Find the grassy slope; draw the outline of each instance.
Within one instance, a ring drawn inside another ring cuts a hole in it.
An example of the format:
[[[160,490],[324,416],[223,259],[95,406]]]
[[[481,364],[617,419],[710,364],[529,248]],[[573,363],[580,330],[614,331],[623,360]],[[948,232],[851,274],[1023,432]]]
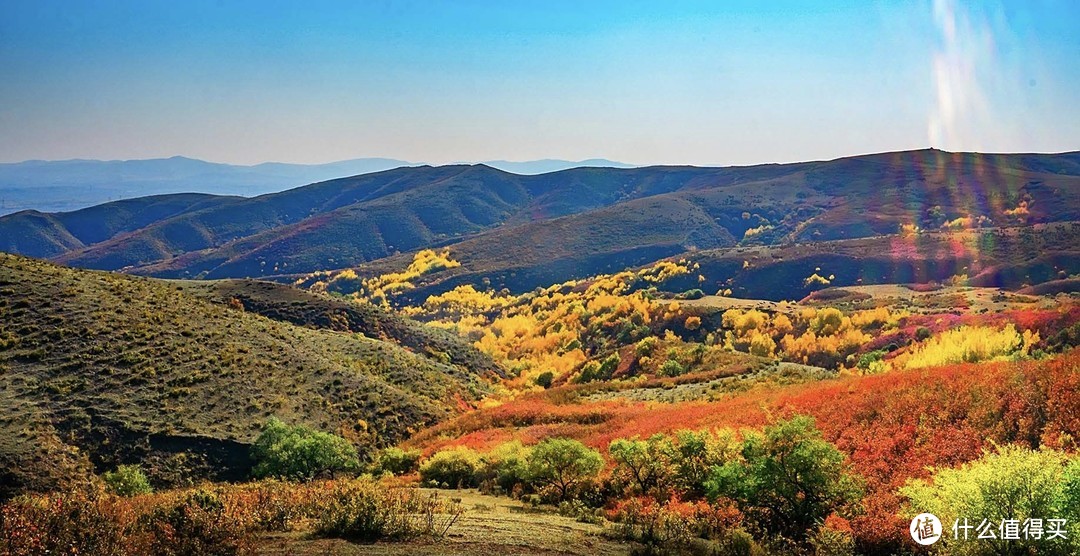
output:
[[[427,326],[368,304],[359,304],[332,297],[313,294],[307,291],[269,282],[250,280],[222,280],[218,281],[176,281],[185,293],[217,303],[240,302],[246,311],[262,315],[272,319],[307,327],[359,333],[370,338],[383,339],[396,343],[414,352],[445,361],[470,374],[479,373],[503,374],[503,370],[488,357],[453,333],[443,329]]]
[[[478,399],[486,385],[479,375],[494,368],[464,346],[450,347],[452,339],[418,333],[410,326],[387,330],[387,342],[353,333],[295,325],[215,303],[186,292],[180,284],[60,267],[40,261],[0,254],[0,468],[8,470],[1,488],[8,491],[29,479],[29,486],[46,486],[64,468],[86,468],[88,460],[99,468],[150,458],[162,476],[178,462],[174,454],[193,451],[196,464],[202,457],[225,478],[242,476],[247,469],[246,447],[270,415],[346,435],[360,445],[384,445],[453,414],[459,402]],[[393,334],[408,334],[404,341],[458,353],[460,365],[442,363],[448,358],[416,354],[399,346]],[[67,453],[61,466],[48,452]],[[473,362],[464,356],[475,358],[478,369],[463,366]]]

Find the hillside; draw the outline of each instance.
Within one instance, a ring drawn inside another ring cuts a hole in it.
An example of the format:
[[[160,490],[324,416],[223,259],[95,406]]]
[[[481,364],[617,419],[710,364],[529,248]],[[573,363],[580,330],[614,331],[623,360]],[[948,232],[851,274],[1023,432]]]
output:
[[[218,199],[167,215],[123,219],[86,240],[66,224],[67,216],[22,213],[0,218],[0,237],[9,237],[7,250],[47,257],[75,266],[124,271],[160,277],[260,277],[353,267],[427,247],[448,246],[474,271],[530,272],[528,268],[513,268],[505,259],[549,262],[561,269],[535,277],[541,283],[637,264],[691,250],[747,245],[779,245],[858,238],[897,233],[903,225],[931,231],[1080,221],[1080,152],[1057,155],[987,155],[926,150],[861,156],[821,162],[726,168],[660,167],[630,169],[581,168],[530,176],[512,174],[482,165],[404,168],[329,181],[250,199]]]
[[[69,211],[122,199],[181,193],[251,196],[279,191],[287,188],[347,175],[366,173],[407,166],[412,163],[392,159],[370,158],[315,165],[268,163],[246,166],[216,163],[179,156],[169,158],[138,160],[71,160],[49,161],[38,160],[0,164],[0,214],[26,210],[49,211]]]
[[[270,415],[340,434],[369,449],[397,442],[414,431],[442,420],[484,394],[488,383],[482,377],[498,371],[491,360],[454,337],[369,308],[353,311],[338,303],[277,286],[263,287],[256,282],[181,284],[66,268],[31,259],[0,254],[0,469],[0,494],[23,488],[48,489],[81,470],[110,468],[119,463],[140,461],[149,466],[152,479],[164,485],[205,476],[228,479],[248,476],[247,447]]]
[[[33,160],[15,163],[0,163],[0,215],[28,210],[46,212],[70,211],[122,199],[182,193],[252,196],[276,192],[306,184],[342,177],[382,171],[399,167],[416,166],[420,163],[385,158],[361,158],[321,164],[302,164],[271,162],[252,165],[231,165],[176,156],[171,158],[136,160]],[[544,159],[528,161],[487,161],[486,165],[516,174],[538,174],[580,167],[628,168],[633,166],[605,159],[592,159],[577,161]]]
[[[488,234],[450,246],[450,255],[462,265],[417,276],[411,289],[400,293],[401,302],[418,303],[429,297],[465,284],[486,284],[496,290],[507,289],[518,294],[559,281],[648,265],[657,260],[687,260],[698,265],[696,272],[668,280],[661,288],[676,293],[699,288],[708,294],[731,289],[729,295],[746,299],[798,300],[826,286],[955,282],[976,286],[1018,289],[1080,274],[1080,222],[1065,222],[1018,227],[924,232],[780,245],[740,245],[717,238],[714,249],[699,238],[693,242],[700,248],[686,251],[677,239],[687,240],[684,222],[693,221],[695,212],[686,211],[682,218],[623,226],[613,222],[607,234],[597,230],[595,235],[566,234],[566,243],[535,243],[561,227],[565,219],[516,228],[514,233]],[[357,268],[360,277],[378,276],[408,266],[412,255],[399,255]],[[353,293],[359,285],[355,282],[332,279],[341,273],[330,273],[330,291]],[[648,238],[648,247],[619,251],[617,245],[628,238]],[[283,278],[309,287],[327,279],[324,274]],[[816,273],[829,283],[808,281]],[[592,249],[598,246],[612,246],[610,251]]]
[[[0,240],[0,250],[40,258],[48,258],[104,241],[122,233],[134,231],[170,217],[210,205],[226,206],[240,198],[185,193],[169,195],[141,197],[134,199],[112,202],[70,212],[47,214],[32,210],[19,212],[2,218],[5,232]]]

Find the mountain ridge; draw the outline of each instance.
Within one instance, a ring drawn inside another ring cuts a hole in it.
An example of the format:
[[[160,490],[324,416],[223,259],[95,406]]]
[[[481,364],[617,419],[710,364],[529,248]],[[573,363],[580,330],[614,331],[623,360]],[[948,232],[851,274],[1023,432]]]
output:
[[[213,162],[178,155],[164,158],[121,160],[71,159],[63,160],[34,160],[0,163],[0,215],[30,209],[45,212],[70,211],[116,200],[163,194],[191,192],[224,195],[255,196],[340,177],[357,175],[401,167],[417,167],[424,163],[391,158],[369,157],[314,164],[272,162],[244,165]],[[526,174],[532,174],[580,166],[631,167],[623,163],[601,159],[591,159],[578,162],[554,159],[533,161],[489,161],[484,164]]]
[[[544,276],[552,282],[611,267],[630,266],[688,251],[750,245],[780,245],[895,234],[905,226],[933,230],[1080,221],[1080,151],[1056,155],[987,155],[924,150],[847,157],[826,161],[730,167],[657,166],[638,168],[577,168],[536,175],[511,174],[484,164],[406,167],[325,181],[257,197],[148,197],[66,213],[19,213],[0,218],[0,249],[50,259],[69,265],[170,278],[232,278],[292,275],[362,266],[425,248],[448,248],[475,272],[507,270],[522,260],[534,265],[564,260],[566,276]]]

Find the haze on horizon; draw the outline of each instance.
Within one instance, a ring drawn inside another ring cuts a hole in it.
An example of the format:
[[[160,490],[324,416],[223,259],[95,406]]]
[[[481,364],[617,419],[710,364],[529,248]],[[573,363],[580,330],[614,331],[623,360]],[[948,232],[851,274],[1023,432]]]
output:
[[[1057,152],[1080,149],[1080,56],[1080,5],[1063,0],[980,2],[677,2],[354,2],[274,3],[232,0],[183,2],[4,0],[0,14],[0,161],[82,158],[127,159],[185,156],[240,165],[270,161],[316,163],[364,157],[386,157],[433,163],[461,161],[605,158],[629,163],[721,165],[825,159],[862,153],[934,147],[952,151]]]

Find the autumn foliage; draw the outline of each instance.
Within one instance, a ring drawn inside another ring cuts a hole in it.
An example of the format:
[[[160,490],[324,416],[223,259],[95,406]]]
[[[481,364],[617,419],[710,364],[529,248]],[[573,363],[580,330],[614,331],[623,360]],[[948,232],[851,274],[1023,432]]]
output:
[[[977,458],[992,443],[1046,446],[1073,451],[1080,436],[1080,410],[1075,397],[1080,388],[1080,352],[1074,351],[1049,360],[981,363],[901,370],[870,376],[846,376],[834,380],[748,392],[718,401],[669,404],[621,401],[558,403],[548,395],[534,395],[468,414],[418,434],[410,443],[430,451],[457,444],[485,451],[514,438],[528,444],[550,437],[573,437],[604,451],[616,438],[646,438],[658,433],[671,434],[681,430],[761,428],[773,418],[795,414],[813,415],[824,438],[845,454],[865,487],[864,514],[850,518],[862,547],[894,547],[906,530],[898,490],[908,479],[928,477],[927,467],[952,467]]]
[[[0,554],[15,556],[36,556],[40,554],[114,556],[177,554],[242,555],[258,553],[257,536],[267,532],[288,531],[296,528],[313,529],[317,535],[369,541],[382,538],[405,538],[443,535],[462,510],[450,501],[416,490],[362,478],[299,484],[269,481],[237,485],[217,485],[123,498],[91,487],[43,496],[23,496],[0,506]]]

